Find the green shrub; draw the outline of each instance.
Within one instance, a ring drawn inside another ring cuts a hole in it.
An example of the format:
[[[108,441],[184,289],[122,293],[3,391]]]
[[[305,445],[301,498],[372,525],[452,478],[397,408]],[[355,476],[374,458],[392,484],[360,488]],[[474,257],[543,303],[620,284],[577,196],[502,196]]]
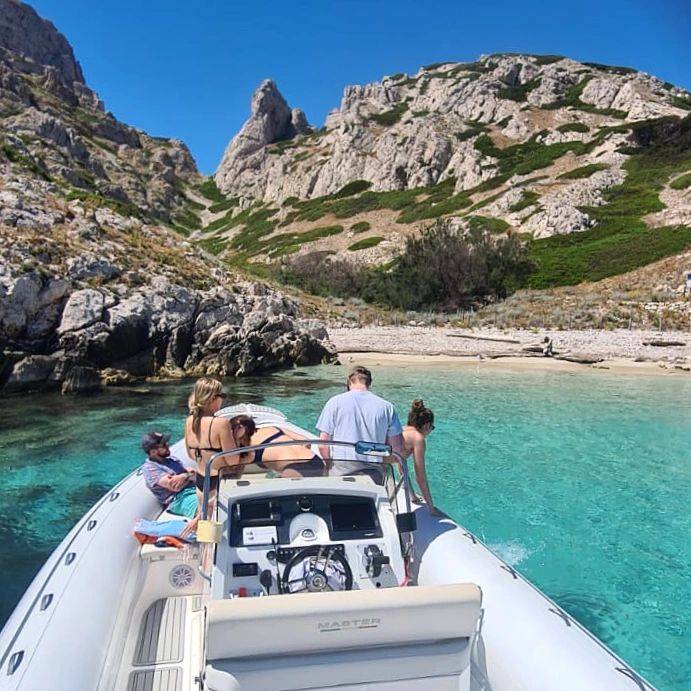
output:
[[[539,55],[534,57],[534,61],[536,65],[540,66],[552,64],[559,61],[563,60],[564,58],[563,56],[553,55]]]
[[[609,166],[605,164],[596,163],[592,164],[589,164],[573,169],[558,176],[558,179],[564,179],[566,180],[587,178],[596,172],[609,169]]]
[[[486,131],[486,126],[480,123],[466,123],[469,129],[454,133],[457,140],[461,142],[465,141]]]
[[[173,217],[173,221],[176,225],[188,230],[199,230],[202,226],[200,217],[189,209],[184,209],[175,216]]]
[[[509,86],[507,85],[499,89],[498,94],[500,98],[511,100],[519,102],[523,102],[527,100],[527,96],[531,91],[540,86],[541,82],[541,78],[535,78],[523,84],[515,86]]]
[[[630,67],[618,66],[613,66],[595,62],[584,62],[583,64],[589,67],[610,73],[622,75],[634,74],[638,71]]]
[[[507,208],[511,212],[517,212],[522,210],[537,203],[539,199],[539,195],[533,191],[527,190],[523,190],[522,197],[519,201],[512,205]]]
[[[365,119],[364,123],[373,122],[382,126],[391,126],[397,123],[408,109],[407,103],[399,103],[390,110],[378,114],[374,114]]]
[[[691,110],[691,94],[688,93],[683,96],[673,96],[671,100],[673,105],[679,108],[687,110]]]
[[[473,215],[466,217],[471,230],[487,232],[497,234],[503,233],[510,227],[508,223],[502,219],[484,216]]]
[[[219,203],[225,201],[225,197],[218,188],[213,177],[208,177],[197,189],[201,194],[212,202]]]
[[[232,197],[219,202],[214,204],[209,207],[209,211],[212,213],[217,213],[231,209],[232,209],[238,206],[240,202],[240,197]]]
[[[680,176],[676,178],[670,183],[670,187],[677,190],[681,190],[688,189],[691,185],[691,172]]]
[[[334,194],[332,198],[342,198],[351,196],[367,190],[371,187],[372,183],[364,180],[355,180],[347,184]]]
[[[354,243],[348,247],[348,250],[353,251],[365,249],[373,247],[381,243],[384,238],[379,236],[375,236],[371,237],[365,238],[355,243]]]
[[[293,232],[285,233],[273,236],[256,244],[252,249],[252,254],[268,253],[271,256],[280,256],[293,247],[299,248],[308,243],[326,237],[339,234],[343,231],[343,227],[339,225],[317,227],[307,231],[301,232]]]
[[[562,133],[577,132],[581,133],[585,133],[589,132],[589,127],[582,123],[578,122],[569,123],[563,124],[557,127],[557,130]]]
[[[370,222],[365,221],[361,221],[356,223],[352,225],[350,229],[353,233],[358,234],[370,230],[371,226]]]

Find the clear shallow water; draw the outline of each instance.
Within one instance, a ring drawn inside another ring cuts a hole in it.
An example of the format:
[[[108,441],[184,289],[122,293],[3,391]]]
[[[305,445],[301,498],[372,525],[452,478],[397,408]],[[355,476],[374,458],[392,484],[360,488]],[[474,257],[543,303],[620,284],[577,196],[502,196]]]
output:
[[[411,399],[421,394],[437,414],[436,429],[429,439],[428,468],[436,504],[479,536],[660,689],[685,690],[691,678],[691,636],[689,622],[691,546],[691,378],[626,376],[604,373],[481,372],[474,367],[448,368],[375,367],[375,389],[396,403],[402,418]],[[146,394],[115,390],[96,397],[76,399],[50,395],[0,401],[0,624],[4,621],[42,563],[74,523],[99,496],[142,460],[137,445],[140,434],[152,425],[180,436],[189,382],[151,386]],[[342,389],[342,369],[318,366],[261,378],[228,381],[229,402],[249,401],[277,406],[299,424],[311,430],[325,399]]]

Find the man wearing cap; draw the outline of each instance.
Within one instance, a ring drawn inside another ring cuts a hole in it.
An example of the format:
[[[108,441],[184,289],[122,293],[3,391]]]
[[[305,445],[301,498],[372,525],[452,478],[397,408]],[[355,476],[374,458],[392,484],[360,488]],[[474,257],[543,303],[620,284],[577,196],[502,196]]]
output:
[[[366,441],[389,444],[395,452],[401,453],[403,441],[401,424],[394,407],[391,403],[371,392],[372,375],[369,369],[358,365],[352,369],[346,380],[347,391],[330,398],[324,406],[316,426],[320,433],[320,439],[351,442]],[[355,453],[352,447],[320,446],[320,453],[325,460],[334,459],[340,460],[329,473],[338,475],[369,474],[376,478],[362,461],[368,461],[367,457]]]
[[[194,485],[194,466],[192,462],[187,466],[180,460],[170,455],[169,436],[152,430],[143,436],[141,445],[148,457],[142,465],[142,471],[147,486],[159,502],[168,512],[194,519],[198,506],[197,494]]]

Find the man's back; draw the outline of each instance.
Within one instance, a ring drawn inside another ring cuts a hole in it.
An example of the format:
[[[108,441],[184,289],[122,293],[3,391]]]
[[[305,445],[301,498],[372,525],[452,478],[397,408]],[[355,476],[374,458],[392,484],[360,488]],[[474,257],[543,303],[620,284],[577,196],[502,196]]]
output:
[[[398,416],[392,404],[367,390],[351,390],[335,396],[327,401],[316,425],[318,430],[328,434],[332,440],[349,442],[368,441],[384,443],[387,439],[401,434],[402,430]],[[330,453],[333,459],[367,460],[367,457],[355,454],[353,449],[345,447],[331,447]],[[359,470],[363,467],[359,462],[348,463],[338,462],[334,467],[334,471],[339,474],[345,474]]]

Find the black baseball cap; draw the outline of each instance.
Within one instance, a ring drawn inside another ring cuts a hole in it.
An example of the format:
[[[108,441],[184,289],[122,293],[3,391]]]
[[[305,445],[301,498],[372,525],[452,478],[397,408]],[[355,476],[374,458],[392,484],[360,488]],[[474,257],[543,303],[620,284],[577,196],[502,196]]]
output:
[[[170,435],[166,435],[155,431],[151,431],[142,436],[141,445],[144,451],[148,453],[152,449],[164,444],[167,445],[170,439]]]

